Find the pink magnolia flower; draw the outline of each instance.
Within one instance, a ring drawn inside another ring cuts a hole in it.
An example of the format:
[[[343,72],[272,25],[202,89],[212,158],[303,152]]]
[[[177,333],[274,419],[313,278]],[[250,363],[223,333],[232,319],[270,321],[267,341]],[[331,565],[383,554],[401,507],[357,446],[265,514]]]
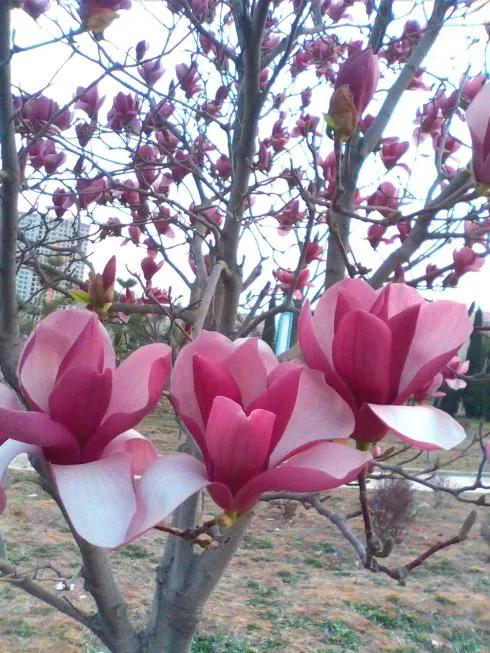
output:
[[[294,290],[291,296],[295,299],[301,299],[303,289],[312,285],[309,281],[310,276],[310,272],[308,268],[303,268],[300,272],[296,283],[293,288],[295,272],[280,268],[273,272],[273,273],[279,284],[280,290],[285,294],[290,294]]]
[[[472,143],[473,161],[473,173],[477,182],[486,185],[490,185],[490,84],[486,84],[475,97],[469,106],[466,112],[466,119],[470,133]]]
[[[173,156],[172,161],[168,164],[171,171],[173,181],[177,183],[181,182],[186,176],[192,172],[194,168],[194,164],[192,156],[183,150],[178,149]]]
[[[471,333],[472,323],[463,304],[445,300],[428,303],[413,289],[401,283],[390,283],[381,291],[374,291],[366,282],[356,279],[345,279],[328,289],[319,301],[313,318],[307,301],[300,316],[298,331],[301,350],[308,365],[323,372],[326,380],[350,405],[356,417],[356,424],[352,437],[360,443],[376,443],[391,429],[404,441],[424,449],[451,448],[463,440],[465,436],[463,428],[447,414],[431,406],[403,406],[407,399],[423,389],[442,371]]]
[[[146,289],[146,295],[142,299],[143,304],[156,304],[171,305],[171,294],[170,290],[166,291],[158,288],[153,288],[149,286]]]
[[[232,173],[231,162],[229,158],[226,155],[222,154],[216,161],[214,164],[215,169],[218,174],[222,179],[226,179],[230,177]]]
[[[375,209],[385,216],[389,216],[393,211],[397,210],[398,204],[398,188],[390,182],[386,181],[381,183],[373,194],[366,200],[370,208]]]
[[[417,110],[416,115],[416,119],[419,123],[419,127],[417,127],[414,133],[415,140],[418,142],[422,142],[427,136],[440,133],[441,128],[444,121],[443,107],[444,101],[443,94],[437,94],[431,101],[426,104],[424,104],[422,108]]]
[[[107,179],[103,176],[98,178],[90,179],[79,179],[77,183],[78,201],[79,208],[86,209],[91,203],[96,202],[103,205],[107,200],[108,196],[109,186]]]
[[[118,217],[109,217],[104,225],[102,225],[100,232],[100,238],[101,240],[109,236],[121,236],[122,227],[122,223]]]
[[[459,390],[463,389],[468,385],[464,379],[459,378],[459,375],[466,375],[468,372],[470,364],[468,360],[464,361],[460,360],[459,356],[456,355],[450,360],[442,371],[443,378],[448,387],[454,390]]]
[[[411,222],[408,220],[405,220],[397,222],[397,227],[399,234],[400,241],[403,242],[406,240],[411,231]]]
[[[139,183],[142,188],[147,189],[158,179],[159,172],[157,165],[160,159],[160,153],[157,147],[149,144],[145,144],[138,148],[137,155],[135,158],[136,173]]]
[[[74,106],[75,108],[85,112],[91,119],[97,116],[97,114],[105,99],[105,96],[100,97],[99,95],[97,86],[96,85],[84,90],[84,87],[77,87],[76,94],[78,98]]]
[[[382,139],[381,155],[381,159],[387,170],[391,169],[397,165],[404,167],[408,172],[409,168],[406,164],[398,164],[398,160],[409,150],[409,142],[407,141],[400,142],[399,138],[395,137],[391,137]]]
[[[272,147],[275,153],[282,151],[285,147],[289,140],[289,134],[283,124],[286,117],[286,112],[281,112],[277,121],[273,125],[271,138],[264,139],[264,144],[267,148]]]
[[[307,88],[302,90],[300,96],[301,94],[301,107],[304,108],[310,104],[311,102],[312,92],[311,88]]]
[[[294,54],[293,58],[293,62],[290,69],[291,76],[294,78],[300,73],[307,69],[311,61],[310,53],[300,49]]]
[[[314,261],[322,261],[322,256],[324,249],[319,243],[316,236],[314,240],[309,243],[306,247],[304,260],[304,264],[308,265]]]
[[[43,139],[41,140],[35,141],[29,145],[28,150],[31,165],[36,169],[44,167],[47,174],[52,174],[63,164],[66,159],[64,152],[56,152],[55,143],[50,139]]]
[[[129,239],[134,243],[132,244],[138,245],[140,241],[141,233],[142,233],[140,227],[134,224],[132,224],[128,227],[128,231]]]
[[[141,203],[141,199],[139,191],[139,185],[134,180],[130,179],[126,179],[119,185],[117,187],[118,190],[122,191],[120,197],[120,201],[125,204],[132,207],[137,206]]]
[[[316,128],[319,122],[319,118],[308,114],[303,114],[297,119],[296,124],[291,133],[291,137],[306,137],[308,133],[318,135]]]
[[[484,264],[484,256],[478,256],[469,246],[465,246],[458,250],[454,250],[453,254],[454,268],[454,273],[459,277],[468,272],[479,271]]]
[[[427,91],[431,90],[431,86],[429,86],[423,81],[422,77],[425,72],[425,69],[418,69],[413,77],[410,82],[408,86],[407,90],[420,90]]]
[[[50,8],[51,4],[50,0],[23,0],[22,4],[22,8],[32,19],[36,20],[44,13]]]
[[[275,216],[276,219],[279,224],[278,229],[280,235],[284,235],[290,232],[295,226],[295,225],[303,220],[305,215],[305,211],[299,211],[299,200],[293,200],[287,204],[280,213]]]
[[[160,206],[158,210],[153,213],[152,220],[158,233],[163,236],[166,236],[170,238],[174,238],[175,234],[172,227],[172,223],[174,219],[171,215],[169,207]]]
[[[371,47],[364,50],[354,50],[345,62],[340,67],[335,82],[335,90],[344,85],[348,86],[352,94],[352,99],[360,117],[373,97],[375,91],[379,80],[380,75],[377,56],[373,53]]]
[[[147,61],[138,66],[138,72],[149,87],[153,86],[161,78],[165,71],[162,65],[160,59],[155,61]]]
[[[70,126],[71,118],[71,112],[67,109],[61,110],[57,103],[43,95],[39,95],[26,101],[22,106],[20,115],[22,122],[31,132],[35,133],[43,129],[48,133],[55,133],[65,130]]]
[[[109,128],[115,131],[121,131],[126,129],[135,133],[139,133],[141,126],[138,116],[140,107],[140,101],[137,97],[130,94],[126,94],[119,92],[114,98],[112,107],[108,113],[107,118]]]
[[[443,146],[442,155],[442,161],[443,163],[459,149],[462,143],[457,139],[447,134],[444,139],[443,143],[441,134],[433,134],[432,141],[433,139],[433,145],[435,152],[439,152]]]
[[[372,248],[376,250],[378,246],[381,242],[389,242],[384,237],[385,232],[386,234],[387,226],[377,223],[369,226],[367,233],[367,239]]]
[[[72,523],[80,535],[95,545],[112,547],[120,545],[127,539],[131,520],[136,511],[137,501],[133,475],[142,473],[145,467],[157,457],[152,445],[136,432],[131,429],[154,408],[162,392],[171,365],[171,350],[167,345],[153,344],[140,348],[116,368],[114,350],[110,337],[94,314],[86,310],[58,310],[42,320],[24,344],[19,365],[19,381],[28,409],[24,410],[13,393],[3,386],[0,395],[1,477],[12,458],[22,451],[41,455],[50,473]]]
[[[141,267],[145,279],[148,285],[150,283],[154,275],[163,267],[164,261],[156,262],[154,256],[150,255],[141,260]]]
[[[190,67],[186,64],[182,63],[183,64],[177,64],[175,68],[177,77],[181,87],[185,92],[186,98],[189,99],[194,95],[202,90],[202,88],[199,83],[201,78],[197,70],[197,66],[194,62]]]
[[[272,154],[265,143],[263,142],[259,144],[258,159],[256,166],[257,170],[264,172],[269,172],[272,166]]]
[[[207,487],[215,503],[225,510],[242,513],[252,509],[264,492],[273,490],[318,491],[336,487],[355,477],[370,458],[351,447],[331,441],[336,438],[345,437],[353,426],[352,412],[338,394],[326,385],[321,375],[296,364],[278,364],[272,352],[264,342],[254,338],[239,339],[233,342],[218,333],[202,332],[197,339],[188,344],[178,356],[171,379],[171,396],[177,412],[195,440],[202,453],[203,462],[185,453],[177,453],[161,458],[146,471],[141,484],[153,486],[155,510],[167,511],[198,490]]]
[[[52,195],[53,205],[54,210],[57,217],[61,218],[65,213],[75,202],[75,196],[73,192],[69,191],[64,188],[60,187],[55,190]]]

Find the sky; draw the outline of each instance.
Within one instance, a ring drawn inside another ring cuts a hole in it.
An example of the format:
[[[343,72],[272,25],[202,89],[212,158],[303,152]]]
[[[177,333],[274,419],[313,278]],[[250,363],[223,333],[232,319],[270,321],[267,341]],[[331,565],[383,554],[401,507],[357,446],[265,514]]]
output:
[[[69,50],[57,44],[14,56],[13,80],[31,93],[50,83],[54,71],[58,71],[53,86],[46,93],[61,104],[72,97],[76,86],[89,84],[101,72],[98,67],[78,58],[68,58]],[[424,64],[436,77],[426,79],[431,83],[438,76],[448,78],[453,84],[457,84],[461,74],[468,64],[467,50],[476,38],[482,39],[481,43],[472,45],[470,76],[480,72],[483,61],[488,61],[485,32],[481,24],[483,14],[479,14],[477,21],[446,28]],[[122,51],[144,38],[150,42],[150,54],[159,52],[162,33],[158,20],[149,18],[148,11],[158,13],[162,7],[160,1],[148,0],[142,3],[136,1],[131,11],[120,11],[120,17],[106,31],[106,39],[117,44]],[[480,273],[469,273],[461,279],[457,288],[444,290],[444,297],[470,303],[474,301],[490,312],[490,264],[486,263]],[[407,211],[417,206],[417,198],[423,198],[434,176],[433,150],[429,142],[416,152],[412,147],[408,157],[403,159],[411,166],[411,188],[417,194],[412,204],[407,204]],[[117,251],[120,276],[126,276],[124,268],[139,271],[139,263],[144,253],[130,245],[121,247],[121,240],[107,239],[94,246],[93,262],[96,269],[100,269],[111,254]],[[415,112],[431,95],[417,92],[406,93],[400,108],[394,114],[384,134],[410,140]],[[19,46],[46,40],[48,32],[58,34],[48,17],[42,17],[37,24],[22,11],[14,11],[14,40]],[[365,264],[375,269],[390,250],[386,245],[380,245],[377,252],[373,252],[365,237],[366,224],[354,224],[355,255]],[[290,267],[292,237],[280,238],[274,222],[270,220],[263,228],[266,239],[273,239],[285,253],[277,257],[277,262],[285,267]],[[364,188],[370,187],[385,170],[378,162],[373,161],[366,164],[360,179],[361,195]],[[162,89],[167,87],[176,62],[188,61],[189,55],[180,48],[163,62],[168,74],[162,81]],[[324,88],[314,88],[312,104],[307,110],[316,116],[327,110]],[[176,277],[165,266],[155,278],[155,284],[165,288],[171,283],[178,293],[182,290]],[[401,0],[395,3],[398,13],[425,22],[422,12],[412,12],[412,2]],[[256,261],[255,241],[244,238],[244,252],[248,259],[247,265],[250,270]],[[397,168],[382,178],[391,180],[403,188],[406,184],[407,174],[401,169]],[[446,247],[443,253],[430,260],[445,266],[450,262],[452,249],[462,245],[455,243]],[[101,89],[110,99],[120,89],[111,81],[105,81]],[[460,122],[451,130],[452,134],[468,142],[466,126]],[[178,253],[177,258],[182,268],[189,272],[186,253]],[[460,150],[461,164],[466,164],[470,156],[470,149],[465,147]],[[271,277],[276,262],[269,261],[264,264],[265,274]],[[61,20],[66,20],[61,6],[48,14],[56,20],[56,10]],[[391,82],[389,71],[378,88],[386,88]],[[326,156],[332,145],[322,143],[321,155]],[[81,47],[88,46],[87,36],[76,38]],[[368,112],[375,113],[380,104],[375,98]],[[107,99],[101,111],[101,117],[105,116],[111,102]],[[271,125],[276,116],[264,119],[264,125]],[[273,203],[258,199],[264,203],[264,213]],[[108,209],[103,216],[116,215],[114,209]],[[299,114],[292,117],[289,127],[293,126]],[[490,22],[490,3],[486,10]],[[439,297],[442,293],[428,293]],[[173,37],[178,40],[178,29]]]

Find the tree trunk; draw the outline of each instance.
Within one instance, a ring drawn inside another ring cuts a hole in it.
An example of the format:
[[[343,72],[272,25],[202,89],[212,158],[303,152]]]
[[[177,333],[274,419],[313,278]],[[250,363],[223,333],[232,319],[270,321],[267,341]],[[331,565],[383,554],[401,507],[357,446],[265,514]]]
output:
[[[168,543],[163,560],[157,572],[157,583],[153,610],[144,653],[189,653],[194,635],[200,620],[203,608],[237,549],[241,539],[248,526],[251,515],[242,515],[232,527],[222,531],[224,542],[220,548],[195,553],[193,545],[181,538],[174,538]],[[192,497],[178,509],[174,523],[189,523],[189,518],[195,514],[198,498]]]

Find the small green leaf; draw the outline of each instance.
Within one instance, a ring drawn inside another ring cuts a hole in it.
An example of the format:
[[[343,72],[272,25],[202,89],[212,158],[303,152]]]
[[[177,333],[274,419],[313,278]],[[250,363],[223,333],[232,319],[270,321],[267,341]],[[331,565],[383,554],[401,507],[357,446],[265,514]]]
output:
[[[77,289],[72,289],[68,291],[73,300],[78,303],[86,304],[90,304],[91,300],[90,295],[85,291]]]

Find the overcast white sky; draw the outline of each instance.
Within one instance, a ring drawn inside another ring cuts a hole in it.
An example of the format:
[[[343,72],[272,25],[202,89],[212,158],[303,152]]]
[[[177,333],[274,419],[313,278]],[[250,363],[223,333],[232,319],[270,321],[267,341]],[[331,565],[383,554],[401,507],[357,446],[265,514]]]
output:
[[[13,80],[28,92],[37,91],[49,83],[55,71],[59,71],[54,84],[46,93],[61,104],[71,98],[77,86],[89,84],[100,72],[99,68],[75,57],[61,66],[69,54],[69,49],[56,45],[14,56]],[[484,43],[472,47],[471,74],[481,72],[486,53],[484,45],[486,38],[479,13],[477,21],[446,28],[424,64],[435,76],[448,77],[452,83],[457,84],[461,73],[469,64],[467,50],[474,38],[481,38]],[[136,1],[131,11],[121,11],[120,16],[106,31],[106,39],[115,43],[123,51],[143,38],[151,42],[150,55],[159,52],[162,35],[161,25],[149,16],[148,9],[161,15],[163,3],[159,0],[148,0],[142,3]],[[470,303],[474,301],[490,311],[490,264],[487,263],[479,274],[469,273],[461,279],[458,288],[445,291],[443,296]],[[431,144],[427,144],[417,152],[414,147],[405,159],[412,166],[411,189],[417,198],[422,198],[434,177],[434,167]],[[416,110],[430,95],[417,92],[405,93],[403,104],[394,116],[384,135],[410,140],[414,127],[413,120]],[[117,250],[120,275],[124,276],[124,264],[137,270],[144,252],[129,245],[121,249],[119,240],[108,239],[95,246],[93,259],[96,267],[101,267],[108,257]],[[46,40],[47,32],[57,33],[52,23],[44,16],[37,24],[21,11],[14,11],[15,41],[19,46]],[[375,269],[389,251],[387,246],[381,245],[375,253],[364,239],[366,226],[358,224],[354,228],[359,237],[353,241],[357,259]],[[359,186],[369,186],[371,190],[362,195],[371,194],[373,183],[377,185],[384,170],[377,162],[365,165]],[[164,62],[167,73],[161,81],[161,89],[167,88],[169,79],[174,77],[174,64],[189,60],[188,53],[177,50],[175,56],[167,57]],[[326,110],[325,87],[314,90],[313,101],[307,111],[318,116]],[[180,288],[177,279],[165,265],[155,278],[155,286]],[[112,96],[119,90],[112,81],[106,81],[101,88],[108,97],[99,114],[103,122],[110,107]],[[277,234],[276,225],[272,222],[264,226],[267,237],[275,239],[284,250],[293,242],[292,238],[281,239]],[[432,260],[442,266],[451,262],[452,249],[461,246],[461,241],[454,241],[454,245],[450,244]],[[399,167],[382,178],[391,180],[402,188],[406,185],[407,174]],[[251,268],[254,261],[254,241],[244,241]],[[468,142],[465,125],[461,123],[450,131]],[[460,162],[465,165],[471,154],[468,148],[461,148]],[[48,13],[50,17],[65,19],[64,9],[58,8]],[[401,0],[395,3],[398,11],[411,8],[412,3]],[[287,252],[279,262],[286,267],[291,267],[291,257]],[[331,149],[331,143],[323,142],[321,152],[324,157]],[[390,82],[389,74],[381,80],[379,88],[386,88]],[[187,254],[178,256],[187,272]],[[270,275],[275,264],[265,264],[265,273]],[[80,46],[88,42],[85,35],[76,40]],[[423,15],[411,13],[409,18],[418,18],[423,23]],[[106,212],[105,217],[118,213],[112,209]],[[292,129],[299,112],[288,125]],[[376,113],[376,101],[370,111]],[[487,7],[488,20],[490,21],[490,7]],[[435,80],[427,76],[427,81],[431,83]]]

